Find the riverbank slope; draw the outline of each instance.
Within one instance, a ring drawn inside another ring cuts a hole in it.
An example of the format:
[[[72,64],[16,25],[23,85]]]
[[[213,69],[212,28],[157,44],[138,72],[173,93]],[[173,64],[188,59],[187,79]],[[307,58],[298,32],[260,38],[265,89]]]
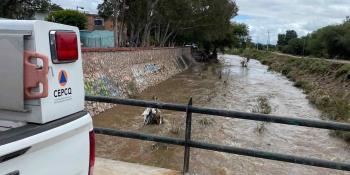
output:
[[[111,48],[112,49],[84,49],[82,53],[83,55],[83,63],[85,86],[85,94],[92,95],[114,97],[125,98],[132,97],[149,87],[157,84],[187,69],[195,61],[192,57],[190,48],[160,48],[119,50]],[[114,106],[110,104],[87,102],[86,107],[89,111],[91,115],[95,115],[108,109]]]
[[[332,120],[344,122],[350,122],[350,64],[335,62],[323,59],[298,58],[291,56],[278,54],[270,52],[251,50],[245,50],[242,55],[243,56],[258,60],[263,64],[269,66],[269,69],[275,71],[279,72],[294,82],[296,87],[303,89],[311,103],[315,105],[322,113],[322,117]],[[350,134],[339,132],[334,133],[350,142]]]

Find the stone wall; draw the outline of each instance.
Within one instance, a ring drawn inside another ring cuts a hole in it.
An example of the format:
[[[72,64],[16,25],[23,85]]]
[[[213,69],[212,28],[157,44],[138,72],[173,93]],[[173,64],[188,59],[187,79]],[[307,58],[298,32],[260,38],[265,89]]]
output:
[[[83,49],[83,64],[86,94],[95,95],[117,97],[127,98],[143,91],[148,87],[155,85],[179,73],[188,68],[193,62],[190,49],[188,48],[163,48],[161,49]],[[87,102],[86,106],[92,115],[95,115],[114,106],[108,104],[104,104]]]

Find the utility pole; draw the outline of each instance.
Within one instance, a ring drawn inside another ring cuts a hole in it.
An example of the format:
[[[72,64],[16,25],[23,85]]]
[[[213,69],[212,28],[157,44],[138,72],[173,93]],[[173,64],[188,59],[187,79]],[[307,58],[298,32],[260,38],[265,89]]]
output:
[[[84,10],[84,7],[80,6],[79,5],[77,0],[76,2],[76,11],[80,11],[78,10],[80,9]]]
[[[267,51],[269,51],[270,39],[270,32],[268,30],[267,35],[268,33],[267,44]]]
[[[257,35],[256,48],[256,50],[259,50],[258,44],[259,46],[258,42],[259,44],[259,39]]]

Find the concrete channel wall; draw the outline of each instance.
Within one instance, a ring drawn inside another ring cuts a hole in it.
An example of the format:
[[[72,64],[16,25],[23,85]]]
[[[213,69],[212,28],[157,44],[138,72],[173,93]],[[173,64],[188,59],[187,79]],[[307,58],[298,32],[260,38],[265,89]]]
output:
[[[124,49],[83,49],[83,63],[85,86],[86,94],[95,95],[117,97],[127,98],[143,91],[148,87],[153,86],[187,69],[193,62],[190,48],[166,48],[144,49]],[[107,104],[100,104],[89,102],[87,102],[86,107],[93,116],[114,106],[113,105]]]

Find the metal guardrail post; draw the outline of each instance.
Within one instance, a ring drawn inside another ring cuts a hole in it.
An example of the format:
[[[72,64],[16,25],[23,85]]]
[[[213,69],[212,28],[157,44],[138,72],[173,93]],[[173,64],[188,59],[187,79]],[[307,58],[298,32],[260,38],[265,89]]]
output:
[[[190,148],[191,134],[192,116],[192,111],[191,113],[190,108],[192,105],[192,97],[191,97],[187,106],[186,111],[186,121],[185,138],[185,145],[184,156],[183,173],[184,174],[188,172],[189,172],[189,168],[190,154]]]

